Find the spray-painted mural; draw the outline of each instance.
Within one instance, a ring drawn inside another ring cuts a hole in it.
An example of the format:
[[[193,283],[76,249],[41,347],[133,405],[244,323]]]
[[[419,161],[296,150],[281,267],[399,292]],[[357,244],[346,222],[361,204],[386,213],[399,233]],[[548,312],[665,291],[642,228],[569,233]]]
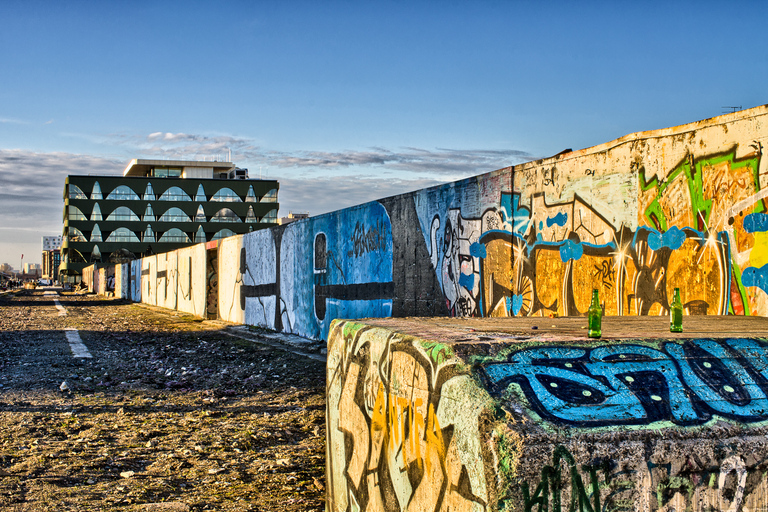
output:
[[[483,462],[483,452],[493,450],[480,436],[480,413],[491,404],[489,396],[474,385],[466,370],[460,371],[451,349],[444,345],[393,335],[389,331],[348,323],[335,323],[328,355],[328,462],[329,510],[403,511],[407,510],[474,511],[488,510],[489,498],[487,476]],[[467,389],[475,389],[477,393],[464,395]]]
[[[591,348],[564,346],[532,348],[511,353],[505,361],[489,363],[483,367],[490,386],[500,397],[513,388],[520,403],[526,403],[537,416],[555,424],[581,426],[630,425],[647,425],[656,421],[671,421],[678,425],[701,425],[715,416],[743,423],[758,423],[768,420],[768,343],[755,339],[728,339],[721,342],[709,339],[694,339],[682,343],[668,342],[653,346],[646,344],[611,344]]]
[[[392,231],[389,215],[381,204],[374,202],[331,214],[293,223],[283,228],[260,231],[245,236],[240,253],[231,260],[240,262],[237,278],[224,281],[239,283],[239,309],[243,314],[246,323],[317,339],[326,337],[331,321],[336,318],[383,317],[392,315],[393,282]]]
[[[761,142],[756,140],[716,153],[687,154],[680,163],[650,178],[640,156],[630,143],[565,161],[510,169],[505,174],[484,176],[463,183],[459,194],[456,185],[414,193],[421,225],[431,259],[451,316],[585,315],[593,289],[598,289],[607,315],[657,315],[667,313],[674,288],[681,288],[686,314],[768,314],[768,221],[764,201],[768,193],[760,189],[761,176],[768,176]],[[586,167],[595,159],[627,160],[626,168],[597,170]],[[654,153],[645,149],[645,159]]]

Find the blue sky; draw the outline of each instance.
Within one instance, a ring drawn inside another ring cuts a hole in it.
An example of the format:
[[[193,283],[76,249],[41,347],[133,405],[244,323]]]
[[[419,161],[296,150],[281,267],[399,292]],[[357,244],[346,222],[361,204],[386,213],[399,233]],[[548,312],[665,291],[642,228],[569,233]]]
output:
[[[62,189],[66,174],[119,174],[131,158],[231,158],[252,174],[280,180],[281,216],[291,211],[324,212],[558,153],[563,149],[588,147],[638,131],[662,128],[720,115],[724,106],[754,107],[768,102],[768,34],[762,25],[768,18],[768,2],[482,2],[305,2],[21,1],[0,1],[0,263],[40,262],[40,236],[61,233]]]

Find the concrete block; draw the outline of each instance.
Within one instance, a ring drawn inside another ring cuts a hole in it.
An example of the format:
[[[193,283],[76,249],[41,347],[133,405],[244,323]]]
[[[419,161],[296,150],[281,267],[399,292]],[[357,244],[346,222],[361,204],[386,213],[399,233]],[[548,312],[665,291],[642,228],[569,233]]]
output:
[[[364,510],[387,511],[449,511],[768,510],[768,347],[766,318],[703,317],[686,319],[684,334],[670,334],[666,317],[605,317],[602,339],[587,339],[584,318],[472,319],[371,319],[363,321],[334,321],[329,332],[327,372],[327,511]]]

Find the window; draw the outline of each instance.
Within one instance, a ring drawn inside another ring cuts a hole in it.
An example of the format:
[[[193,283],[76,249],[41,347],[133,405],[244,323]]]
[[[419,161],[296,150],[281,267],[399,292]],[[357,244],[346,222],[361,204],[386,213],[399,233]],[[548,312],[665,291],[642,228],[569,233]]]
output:
[[[235,234],[234,232],[228,229],[222,229],[216,233],[212,239],[212,241],[232,236],[236,235]]]
[[[91,196],[91,200],[101,200],[103,199],[102,194],[99,183],[95,181],[93,188]]]
[[[144,216],[143,217],[143,221],[146,222],[154,222],[155,220],[155,216],[152,208],[150,204],[148,204],[145,210]]]
[[[156,200],[156,199],[151,183],[147,183],[147,186],[144,193],[144,200],[147,201],[152,201]]]
[[[195,243],[202,243],[206,242],[206,236],[202,226],[199,226],[197,231],[195,235]]]
[[[189,237],[181,230],[177,228],[173,228],[163,233],[163,234],[158,241],[160,243],[166,242],[187,243],[191,243]]]
[[[195,222],[206,222],[206,218],[203,207],[202,205],[199,205],[195,217]]]
[[[160,196],[159,201],[191,201],[192,199],[181,188],[177,187],[171,187],[165,192]]]
[[[102,235],[99,227],[96,223],[96,226],[95,224],[91,233],[91,237],[90,241],[93,242],[102,242]]]
[[[273,210],[269,212],[262,218],[262,222],[276,222],[277,218],[277,210]]]
[[[272,189],[274,190],[270,190],[267,194],[265,194],[261,200],[261,202],[277,202],[277,189]]]
[[[87,242],[86,238],[80,230],[74,227],[69,227],[69,241],[74,242]]]
[[[155,177],[165,178],[166,177],[180,177],[182,173],[182,168],[155,168],[151,170],[151,175]]]
[[[98,203],[95,203],[92,212],[91,217],[91,221],[97,222],[103,220],[99,205]]]
[[[91,252],[91,256],[90,260],[93,261],[101,261],[101,254],[100,250],[96,244]]]
[[[69,206],[68,211],[68,219],[71,220],[88,221],[87,217],[84,215],[80,209],[74,206]]]
[[[140,200],[139,196],[129,187],[126,185],[121,185],[116,188],[107,196],[107,200]]]
[[[252,186],[250,186],[246,197],[245,202],[257,202]]]
[[[110,234],[105,242],[135,242],[139,243],[140,241],[138,237],[134,232],[127,228],[123,227],[117,229]]]
[[[211,222],[242,222],[242,221],[235,212],[228,208],[223,208],[216,213],[211,219]]]
[[[180,209],[176,207],[168,209],[162,216],[161,215],[158,219],[159,222],[191,222],[189,216]]]
[[[66,261],[73,263],[86,263],[85,257],[83,255],[80,251],[70,248],[68,252],[65,256],[66,256]]]
[[[246,218],[246,223],[256,223],[257,221],[252,207],[249,207]]]
[[[129,208],[124,206],[116,209],[107,217],[106,221],[140,221],[140,218]]]
[[[68,195],[69,199],[89,199],[78,186],[70,184],[68,187]]]
[[[143,238],[143,242],[148,243],[154,243],[155,241],[155,236],[153,231],[150,225],[147,225],[147,227],[144,233]]]
[[[240,198],[235,192],[228,188],[221,188],[211,199],[212,202],[243,202]]]
[[[197,202],[205,202],[207,201],[206,196],[204,192],[203,186],[204,185],[200,184],[197,191],[195,198],[196,203]]]

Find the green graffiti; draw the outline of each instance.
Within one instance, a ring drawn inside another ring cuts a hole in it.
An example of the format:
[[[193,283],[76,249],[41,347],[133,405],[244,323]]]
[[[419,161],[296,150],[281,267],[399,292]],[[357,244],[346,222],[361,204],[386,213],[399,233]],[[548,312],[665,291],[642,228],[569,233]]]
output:
[[[541,479],[532,495],[528,483],[522,483],[525,512],[532,512],[535,506],[539,512],[561,512],[565,510],[569,512],[602,512],[600,500],[600,486],[597,474],[598,469],[606,470],[605,464],[599,466],[585,465],[581,467],[589,476],[589,490],[585,485],[574,458],[564,446],[558,446],[554,451],[552,465],[544,466],[541,471]],[[561,466],[562,460],[568,465],[567,474],[570,478],[569,486],[570,492],[570,500],[567,509],[563,508],[562,497],[562,491],[567,487],[563,485],[563,470]]]
[[[354,337],[360,329],[364,327],[364,325],[359,323],[353,322],[345,321],[343,325],[343,329],[342,334],[345,339],[349,339]],[[337,320],[333,321],[336,322]]]
[[[440,365],[453,357],[453,351],[448,345],[437,342],[427,341],[422,341],[421,343],[422,347],[426,352],[430,358],[435,364]]]
[[[661,180],[656,177],[646,182],[644,168],[639,173],[639,187],[643,193],[655,188],[656,196],[643,213],[644,217],[650,225],[663,232],[669,229],[671,222],[666,216],[661,205],[660,200],[677,179],[685,179],[691,206],[692,219],[703,225],[685,226],[678,226],[679,228],[690,227],[699,230],[706,229],[710,222],[710,217],[712,210],[712,199],[706,199],[704,192],[703,174],[705,169],[715,167],[727,162],[729,170],[733,172],[745,169],[749,169],[752,181],[751,185],[756,193],[760,189],[758,172],[760,157],[760,153],[738,161],[735,156],[736,148],[735,146],[726,153],[694,160],[691,155],[681,162]],[[758,201],[751,213],[763,212],[764,208],[762,202]],[[714,196],[714,192],[707,195]]]

